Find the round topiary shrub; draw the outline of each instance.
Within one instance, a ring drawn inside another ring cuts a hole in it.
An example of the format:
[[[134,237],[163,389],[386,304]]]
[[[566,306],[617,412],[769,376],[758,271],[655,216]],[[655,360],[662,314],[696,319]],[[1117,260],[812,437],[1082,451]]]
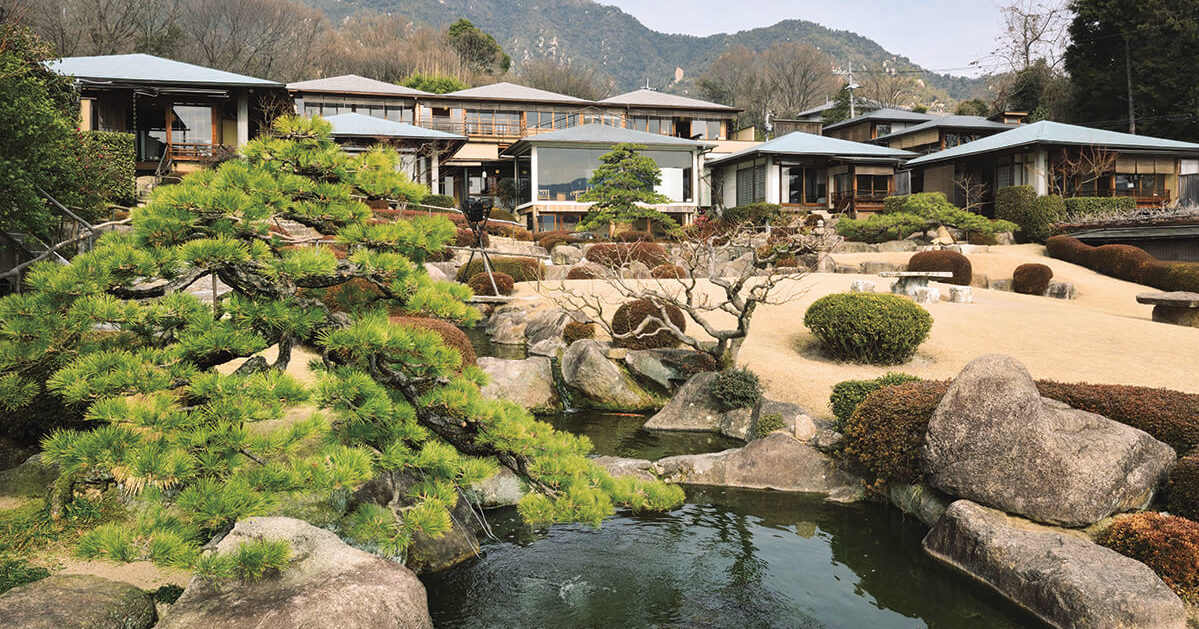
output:
[[[650,268],[669,263],[669,258],[661,244],[645,242],[633,243],[602,243],[591,246],[584,257],[589,261],[611,268],[619,268],[626,264],[635,261],[641,262]]]
[[[595,337],[595,323],[585,322],[568,321],[564,328],[564,340],[568,345],[578,340],[585,339],[591,339]]]
[[[516,227],[513,231],[512,238],[519,241],[533,241],[533,235],[531,231],[522,227]]]
[[[855,362],[885,365],[903,363],[911,358],[920,344],[925,341],[932,326],[932,318],[927,311],[907,298],[890,294],[860,293],[843,293],[825,296],[815,301],[806,311],[804,323],[819,341],[824,351],[833,358]]]
[[[630,349],[649,349],[675,347],[679,346],[679,340],[660,323],[664,309],[666,317],[672,325],[682,331],[686,329],[686,318],[677,306],[666,304],[662,307],[649,300],[641,299],[622,304],[614,314],[611,323],[614,345]],[[652,317],[658,319],[647,324],[641,328],[643,322]],[[640,332],[633,334],[639,328]]]
[[[754,406],[762,397],[760,381],[757,375],[747,369],[731,369],[720,373],[713,379],[709,386],[709,390],[721,411],[728,411],[740,408],[746,408]]]
[[[947,283],[965,286],[970,285],[972,278],[972,267],[970,262],[963,254],[953,251],[943,250],[918,252],[910,258],[907,268],[908,271],[935,272],[951,272],[953,276],[942,281]]]
[[[524,257],[490,256],[491,268],[495,271],[505,273],[513,278],[515,282],[530,281],[536,281],[542,279],[544,271],[544,265],[537,259]],[[477,274],[485,271],[483,260],[477,255],[470,263],[459,268],[457,275],[458,281],[466,282]]]
[[[492,274],[495,284],[494,288],[492,285],[492,280],[485,271],[476,274],[468,281],[468,285],[475,295],[488,296],[496,296],[495,289],[498,289],[500,295],[511,295],[514,289],[514,281],[511,275],[497,271]]]
[[[1013,273],[1012,288],[1015,293],[1041,296],[1046,293],[1053,275],[1052,269],[1047,265],[1036,263],[1026,263],[1018,266]]]
[[[1171,470],[1167,487],[1168,509],[1171,513],[1194,520],[1199,519],[1199,455],[1193,454],[1179,459]]]
[[[648,232],[634,230],[630,230],[616,234],[615,239],[618,242],[624,243],[647,242],[653,242],[653,235]]]
[[[1199,601],[1199,523],[1188,519],[1160,513],[1146,512],[1117,517],[1110,527],[1097,539],[1098,543],[1148,566],[1172,589],[1184,600],[1193,604]]]
[[[882,388],[868,395],[858,406],[845,423],[843,456],[858,465],[866,472],[867,479],[877,487],[889,482],[917,483],[921,478],[921,451],[929,422],[950,384],[942,381],[923,381]]]
[[[460,228],[456,230],[455,239],[455,245],[461,247],[474,247],[476,244],[475,234],[470,230]],[[490,247],[490,235],[485,230],[482,235],[482,243],[485,248]]]
[[[464,332],[456,326],[449,322],[443,320],[425,317],[401,316],[391,316],[390,320],[393,324],[430,330],[439,334],[446,345],[457,350],[462,360],[462,366],[476,365],[477,356],[472,344]]]
[[[830,404],[836,418],[835,427],[838,431],[843,430],[844,424],[862,401],[873,392],[886,387],[921,381],[918,377],[906,374],[894,372],[890,372],[878,378],[870,380],[854,380],[844,381],[834,385],[830,397]]]
[[[680,266],[671,264],[665,264],[656,266],[651,269],[651,277],[658,279],[682,279],[686,277],[686,272],[684,268]]]
[[[566,280],[589,280],[600,279],[601,276],[593,268],[586,266],[575,266],[570,269],[566,276]]]

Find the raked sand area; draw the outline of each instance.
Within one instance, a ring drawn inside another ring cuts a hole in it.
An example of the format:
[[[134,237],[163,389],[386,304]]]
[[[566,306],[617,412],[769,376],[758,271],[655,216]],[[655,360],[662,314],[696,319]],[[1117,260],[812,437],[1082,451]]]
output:
[[[1199,329],[1152,322],[1151,307],[1136,303],[1135,295],[1155,289],[1102,276],[1085,268],[1048,258],[1040,245],[992,247],[989,253],[969,254],[975,272],[997,280],[1010,278],[1015,267],[1026,262],[1041,262],[1053,268],[1056,279],[1075,283],[1077,298],[1069,301],[974,288],[975,304],[940,302],[926,306],[935,320],[929,337],[909,364],[883,367],[836,362],[823,357],[802,321],[807,307],[822,295],[847,291],[853,279],[873,280],[879,292],[888,291],[890,280],[876,276],[847,274],[814,274],[784,289],[799,295],[791,302],[759,308],[752,321],[751,331],[737,361],[759,374],[770,397],[799,404],[817,416],[831,416],[827,398],[833,385],[843,380],[872,378],[893,370],[936,379],[951,378],[971,359],[983,353],[1001,352],[1019,358],[1038,379],[1162,387],[1199,393]],[[906,263],[911,253],[834,254],[837,263],[854,264],[869,260]],[[607,303],[620,303],[613,289],[601,280],[564,282],[569,291],[597,291]],[[520,283],[516,295],[534,302],[553,295],[560,281],[541,284]],[[700,327],[689,323],[689,332],[697,333]]]

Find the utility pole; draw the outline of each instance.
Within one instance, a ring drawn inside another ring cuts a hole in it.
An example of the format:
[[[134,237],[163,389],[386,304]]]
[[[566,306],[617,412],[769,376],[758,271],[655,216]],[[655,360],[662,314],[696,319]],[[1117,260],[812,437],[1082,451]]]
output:
[[[1129,134],[1136,134],[1135,112],[1133,90],[1131,64],[1130,41],[1128,35],[1125,33],[1124,42],[1126,69],[1126,81],[1129,124]]]
[[[852,64],[851,60],[848,64],[848,70],[835,72],[835,74],[846,77],[848,82],[846,87],[849,91],[850,99],[850,118],[856,118],[856,112],[855,91],[859,86],[854,82]]]

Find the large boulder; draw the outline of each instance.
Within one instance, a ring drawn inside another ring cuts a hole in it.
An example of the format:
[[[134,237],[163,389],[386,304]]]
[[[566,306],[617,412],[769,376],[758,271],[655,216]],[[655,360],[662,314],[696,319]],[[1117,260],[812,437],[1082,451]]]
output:
[[[583,254],[581,249],[572,245],[560,244],[550,252],[551,260],[554,265],[565,265],[567,266],[575,264],[582,260]]]
[[[35,454],[34,450],[26,447],[6,437],[0,437],[0,471],[10,469],[19,465]]]
[[[549,413],[561,410],[562,406],[553,378],[552,364],[549,358],[542,356],[534,356],[521,360],[510,360],[488,357],[478,358],[478,365],[489,377],[488,384],[480,390],[484,397],[511,401],[535,413]]]
[[[58,466],[45,460],[43,453],[39,453],[30,457],[18,466],[0,472],[0,497],[8,497],[12,498],[41,496],[45,494],[58,478]]]
[[[693,484],[827,494],[846,491],[853,482],[827,455],[785,433],[778,432],[754,441],[741,448],[706,454],[673,456],[661,459],[653,465],[658,476],[666,481]]]
[[[507,304],[497,308],[487,320],[485,330],[488,335],[494,343],[510,345],[525,345],[526,341],[525,331],[528,324],[528,313],[525,308],[512,304]]]
[[[1147,566],[1070,532],[1038,525],[965,500],[958,500],[949,507],[924,539],[923,546],[930,555],[976,578],[1055,627],[1098,629],[1182,629],[1187,625],[1184,604]]]
[[[133,585],[89,575],[55,575],[14,588],[0,596],[0,625],[17,629],[147,629],[153,626],[157,619],[154,603],[147,594]]]
[[[291,547],[291,562],[279,575],[258,581],[233,584],[212,584],[198,577],[193,579],[156,629],[291,629],[297,627],[310,629],[432,629],[425,588],[412,572],[400,564],[351,547],[332,533],[295,519],[276,517],[256,517],[240,521],[216,547],[221,551],[231,551],[240,543],[256,540],[286,540]]]
[[[507,467],[501,466],[498,473],[483,481],[473,485],[465,492],[474,504],[482,508],[493,508],[516,505],[527,492],[527,488],[525,482]]]
[[[674,392],[693,375],[711,369],[715,362],[707,355],[690,349],[674,348],[659,348],[643,350],[630,350],[625,357],[625,364],[629,371],[640,380],[647,383],[664,392]]]
[[[1175,459],[1174,450],[1144,432],[1040,396],[1034,380],[1022,364],[1009,356],[990,354],[972,360],[955,379],[930,420],[923,448],[923,459],[930,484],[950,494],[1043,522],[1068,526],[1088,526],[1112,514],[1146,505]]]
[[[596,340],[582,339],[571,344],[561,357],[561,370],[563,379],[570,389],[577,394],[571,398],[577,406],[604,410],[635,411],[653,410],[659,406],[657,399],[638,386],[629,375],[608,358],[603,348]]]
[[[720,422],[720,432],[727,436],[748,441],[758,434],[757,426],[763,417],[769,415],[779,415],[783,423],[784,431],[805,442],[813,437],[817,430],[815,424],[802,407],[791,403],[776,401],[763,397],[752,409],[735,409],[722,414]]]
[[[572,319],[565,309],[557,308],[551,308],[537,313],[529,318],[525,331],[526,339],[530,346],[542,341],[553,340],[561,340],[566,326]]]
[[[644,426],[647,429],[673,430],[718,431],[723,413],[714,397],[710,393],[711,382],[719,375],[714,372],[704,372],[691,377],[677,392],[660,411],[648,420]]]
[[[438,537],[431,537],[421,533],[415,534],[406,560],[407,566],[419,573],[435,572],[452,566],[477,555],[479,548],[477,533],[481,530],[477,515],[467,500],[460,499],[450,511],[452,526],[449,531]],[[384,506],[399,514],[413,504],[412,496],[421,480],[417,475],[406,471],[380,473],[355,491],[352,497],[351,508],[362,503],[370,503]]]
[[[596,456],[591,459],[614,477],[631,476],[644,480],[650,481],[658,479],[654,472],[653,464],[650,460],[610,456]]]

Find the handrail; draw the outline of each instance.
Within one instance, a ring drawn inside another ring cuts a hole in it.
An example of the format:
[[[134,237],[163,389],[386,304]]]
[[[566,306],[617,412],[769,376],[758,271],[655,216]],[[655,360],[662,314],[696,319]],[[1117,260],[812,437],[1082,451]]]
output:
[[[35,184],[37,191],[59,209],[59,211],[65,214],[73,220],[79,223],[90,230],[93,226],[87,221],[74,213],[59,202],[42,188]]]

